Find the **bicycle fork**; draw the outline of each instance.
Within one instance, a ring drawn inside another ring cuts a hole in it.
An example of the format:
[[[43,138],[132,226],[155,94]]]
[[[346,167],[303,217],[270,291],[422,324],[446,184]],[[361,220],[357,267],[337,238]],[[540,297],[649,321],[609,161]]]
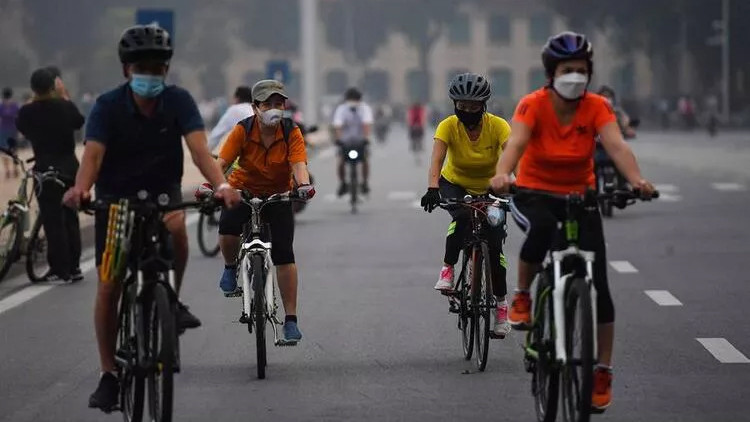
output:
[[[575,278],[575,274],[571,273],[562,275],[562,262],[565,257],[570,256],[578,256],[584,259],[586,270],[586,282],[589,287],[592,305],[592,313],[591,317],[595,328],[597,311],[596,306],[596,289],[592,286],[593,274],[593,265],[595,254],[589,251],[582,251],[574,247],[570,247],[564,250],[552,252],[552,256],[554,272],[554,285],[552,293],[555,331],[555,347],[557,360],[562,364],[566,364],[568,360],[566,345],[565,295],[568,290],[568,285],[571,280]],[[597,357],[598,343],[596,333],[596,329],[594,329],[593,342],[593,355]]]

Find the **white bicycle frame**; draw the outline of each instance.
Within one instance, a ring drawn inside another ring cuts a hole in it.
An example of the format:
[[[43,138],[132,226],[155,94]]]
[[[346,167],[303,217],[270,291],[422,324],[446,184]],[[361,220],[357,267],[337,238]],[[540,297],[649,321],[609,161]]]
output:
[[[565,333],[566,326],[565,317],[565,295],[569,283],[573,277],[572,273],[562,274],[562,262],[565,257],[572,256],[579,256],[585,261],[587,274],[585,280],[589,288],[591,299],[592,308],[593,350],[594,356],[597,356],[597,338],[596,317],[597,313],[596,304],[596,290],[593,285],[593,266],[595,253],[591,251],[585,251],[571,245],[567,249],[559,251],[552,251],[545,260],[545,268],[547,268],[551,260],[554,272],[554,286],[552,294],[555,331],[555,341],[556,357],[559,362],[564,364],[568,362]]]
[[[278,306],[276,302],[276,296],[275,287],[277,282],[273,264],[271,257],[271,243],[255,238],[241,244],[241,250],[242,258],[240,266],[242,281],[242,294],[243,316],[251,317],[252,285],[252,257],[260,255],[264,264],[264,270],[266,274],[265,287],[265,297],[266,313],[267,319],[271,324],[274,335],[274,344],[277,345],[280,343],[277,326],[282,324],[277,318]],[[246,202],[251,206],[252,211],[250,224],[253,232],[260,232],[261,223],[260,218],[260,208],[262,204],[262,200],[254,198]]]

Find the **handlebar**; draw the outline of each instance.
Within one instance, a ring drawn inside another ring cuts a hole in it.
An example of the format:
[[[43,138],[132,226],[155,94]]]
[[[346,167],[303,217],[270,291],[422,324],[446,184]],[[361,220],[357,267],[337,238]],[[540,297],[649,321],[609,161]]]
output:
[[[81,210],[85,212],[108,211],[111,204],[116,204],[122,199],[127,199],[129,202],[128,207],[138,214],[147,214],[157,212],[163,213],[173,211],[189,209],[189,208],[212,209],[223,206],[222,202],[212,197],[207,198],[194,201],[189,201],[170,204],[168,202],[169,198],[161,195],[154,200],[146,195],[142,195],[140,191],[138,196],[134,198],[115,198],[99,199],[82,203]]]
[[[10,157],[14,162],[19,164],[24,162],[28,164],[28,163],[32,163],[37,159],[34,157],[32,157],[25,160],[21,160],[15,153],[8,149],[4,148],[0,148],[0,153],[2,153]]]
[[[485,205],[492,204],[498,201],[503,204],[506,204],[510,201],[504,195],[498,196],[489,193],[482,195],[466,195],[462,198],[447,198],[441,199],[439,206],[442,208],[450,207],[458,205],[470,206]]]

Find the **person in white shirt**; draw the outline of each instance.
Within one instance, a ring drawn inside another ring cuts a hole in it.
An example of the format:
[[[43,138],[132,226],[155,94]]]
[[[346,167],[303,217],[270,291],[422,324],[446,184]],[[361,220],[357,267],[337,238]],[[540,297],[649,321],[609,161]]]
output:
[[[252,100],[251,89],[247,86],[240,86],[235,89],[234,98],[235,103],[229,107],[227,109],[211,132],[208,138],[208,147],[211,152],[219,145],[224,138],[234,127],[240,121],[254,114],[251,106]]]
[[[336,108],[333,117],[333,124],[336,134],[336,143],[340,148],[338,164],[338,175],[340,183],[338,191],[340,197],[350,190],[345,181],[345,163],[343,154],[346,147],[359,144],[369,145],[369,138],[374,119],[371,107],[362,100],[362,93],[355,88],[348,88],[344,96],[345,101]],[[362,162],[362,192],[367,195],[369,191],[368,179],[369,175],[369,166],[366,147]]]

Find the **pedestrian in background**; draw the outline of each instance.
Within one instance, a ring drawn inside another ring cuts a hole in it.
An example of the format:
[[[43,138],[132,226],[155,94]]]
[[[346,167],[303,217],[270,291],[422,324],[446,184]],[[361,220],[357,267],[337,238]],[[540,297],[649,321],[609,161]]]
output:
[[[84,118],[73,103],[63,97],[57,88],[61,85],[55,81],[59,78],[47,68],[37,69],[32,75],[30,81],[34,96],[34,100],[20,109],[16,123],[18,129],[30,142],[36,159],[35,170],[44,171],[53,168],[59,172],[59,178],[66,186],[61,186],[53,181],[47,181],[37,188],[41,216],[48,243],[47,257],[51,272],[46,277],[46,281],[67,280],[78,281],[84,278],[80,268],[81,243],[80,226],[77,211],[63,206],[62,199],[65,192],[73,184],[79,165],[75,152],[74,132],[82,127]]]
[[[18,104],[12,100],[13,92],[11,88],[4,88],[2,92],[2,103],[0,103],[0,148],[14,152],[16,147],[17,137],[17,132],[15,122],[19,109]],[[17,178],[19,174],[18,166],[8,157],[4,153],[2,159],[5,169],[5,179]]]

